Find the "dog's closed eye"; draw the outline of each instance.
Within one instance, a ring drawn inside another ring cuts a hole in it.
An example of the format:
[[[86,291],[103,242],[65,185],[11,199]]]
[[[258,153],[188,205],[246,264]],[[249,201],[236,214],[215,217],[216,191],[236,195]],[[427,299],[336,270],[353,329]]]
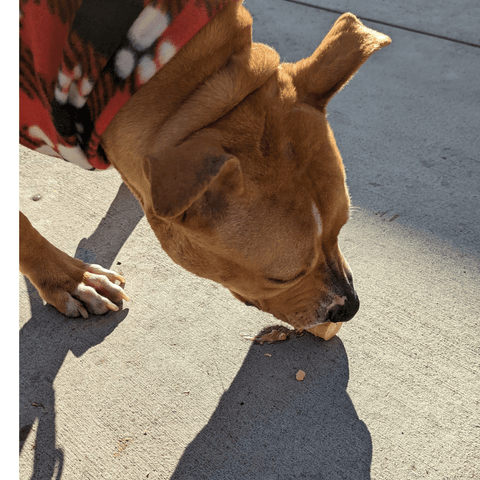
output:
[[[298,279],[302,277],[306,274],[306,270],[304,270],[294,277],[290,279],[286,280],[280,279],[271,278],[267,278],[267,280],[273,283],[278,284],[286,284],[291,283]]]

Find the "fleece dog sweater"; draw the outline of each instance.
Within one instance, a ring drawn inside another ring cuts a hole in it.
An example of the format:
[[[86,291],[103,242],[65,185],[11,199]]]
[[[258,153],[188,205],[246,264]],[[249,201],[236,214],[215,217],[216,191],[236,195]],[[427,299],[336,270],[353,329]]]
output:
[[[205,25],[224,7],[228,0],[20,0],[20,143],[36,151],[61,158],[90,170],[109,168],[109,163],[100,144],[101,136],[114,116],[133,94],[161,68]]]

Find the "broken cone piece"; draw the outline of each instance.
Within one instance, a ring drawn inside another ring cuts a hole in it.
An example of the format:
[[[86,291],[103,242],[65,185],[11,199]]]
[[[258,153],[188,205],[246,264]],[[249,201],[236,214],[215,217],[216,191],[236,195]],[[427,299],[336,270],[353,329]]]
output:
[[[288,337],[286,333],[275,330],[272,330],[269,334],[265,334],[261,337],[257,337],[257,339],[262,346],[264,342],[270,343],[286,340]]]
[[[328,321],[328,323],[322,324],[305,329],[314,335],[321,338],[325,340],[329,340],[335,336],[338,332],[342,326],[342,322],[333,323]]]
[[[306,374],[305,373],[303,370],[299,370],[296,375],[296,376],[297,381],[303,381],[305,377]]]

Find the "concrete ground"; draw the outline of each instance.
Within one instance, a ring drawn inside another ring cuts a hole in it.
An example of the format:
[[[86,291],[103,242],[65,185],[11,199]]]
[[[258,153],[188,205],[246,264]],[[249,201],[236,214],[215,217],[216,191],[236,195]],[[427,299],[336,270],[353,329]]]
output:
[[[364,23],[391,36],[393,43],[373,56],[329,106],[329,119],[345,162],[353,204],[352,216],[339,241],[354,273],[361,306],[358,315],[329,343],[309,335],[273,345],[255,345],[245,337],[279,322],[271,316],[244,306],[222,287],[191,275],[177,266],[164,254],[136,201],[114,171],[93,173],[20,149],[20,207],[36,227],[57,246],[79,258],[122,272],[131,301],[124,303],[122,312],[84,319],[68,319],[43,303],[29,282],[19,276],[20,352],[20,479],[175,479],[264,480],[301,478],[335,480],[479,479],[480,449],[479,365],[480,313],[480,107],[480,54],[479,5],[475,0],[424,2],[307,0],[314,7],[281,0],[245,0],[254,18],[253,38],[276,48],[286,62],[310,56],[339,15],[327,10],[350,11],[365,19]],[[307,372],[303,383],[294,378],[299,368]],[[40,193],[40,202],[30,199]]]

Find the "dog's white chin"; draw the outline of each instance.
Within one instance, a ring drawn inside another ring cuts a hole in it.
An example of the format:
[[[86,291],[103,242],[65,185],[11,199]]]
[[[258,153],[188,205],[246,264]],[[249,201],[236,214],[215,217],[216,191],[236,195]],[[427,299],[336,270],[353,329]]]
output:
[[[317,327],[321,325],[324,325],[331,322],[330,322],[326,320],[322,321],[318,321],[314,323],[308,325],[302,328],[306,330]]]

